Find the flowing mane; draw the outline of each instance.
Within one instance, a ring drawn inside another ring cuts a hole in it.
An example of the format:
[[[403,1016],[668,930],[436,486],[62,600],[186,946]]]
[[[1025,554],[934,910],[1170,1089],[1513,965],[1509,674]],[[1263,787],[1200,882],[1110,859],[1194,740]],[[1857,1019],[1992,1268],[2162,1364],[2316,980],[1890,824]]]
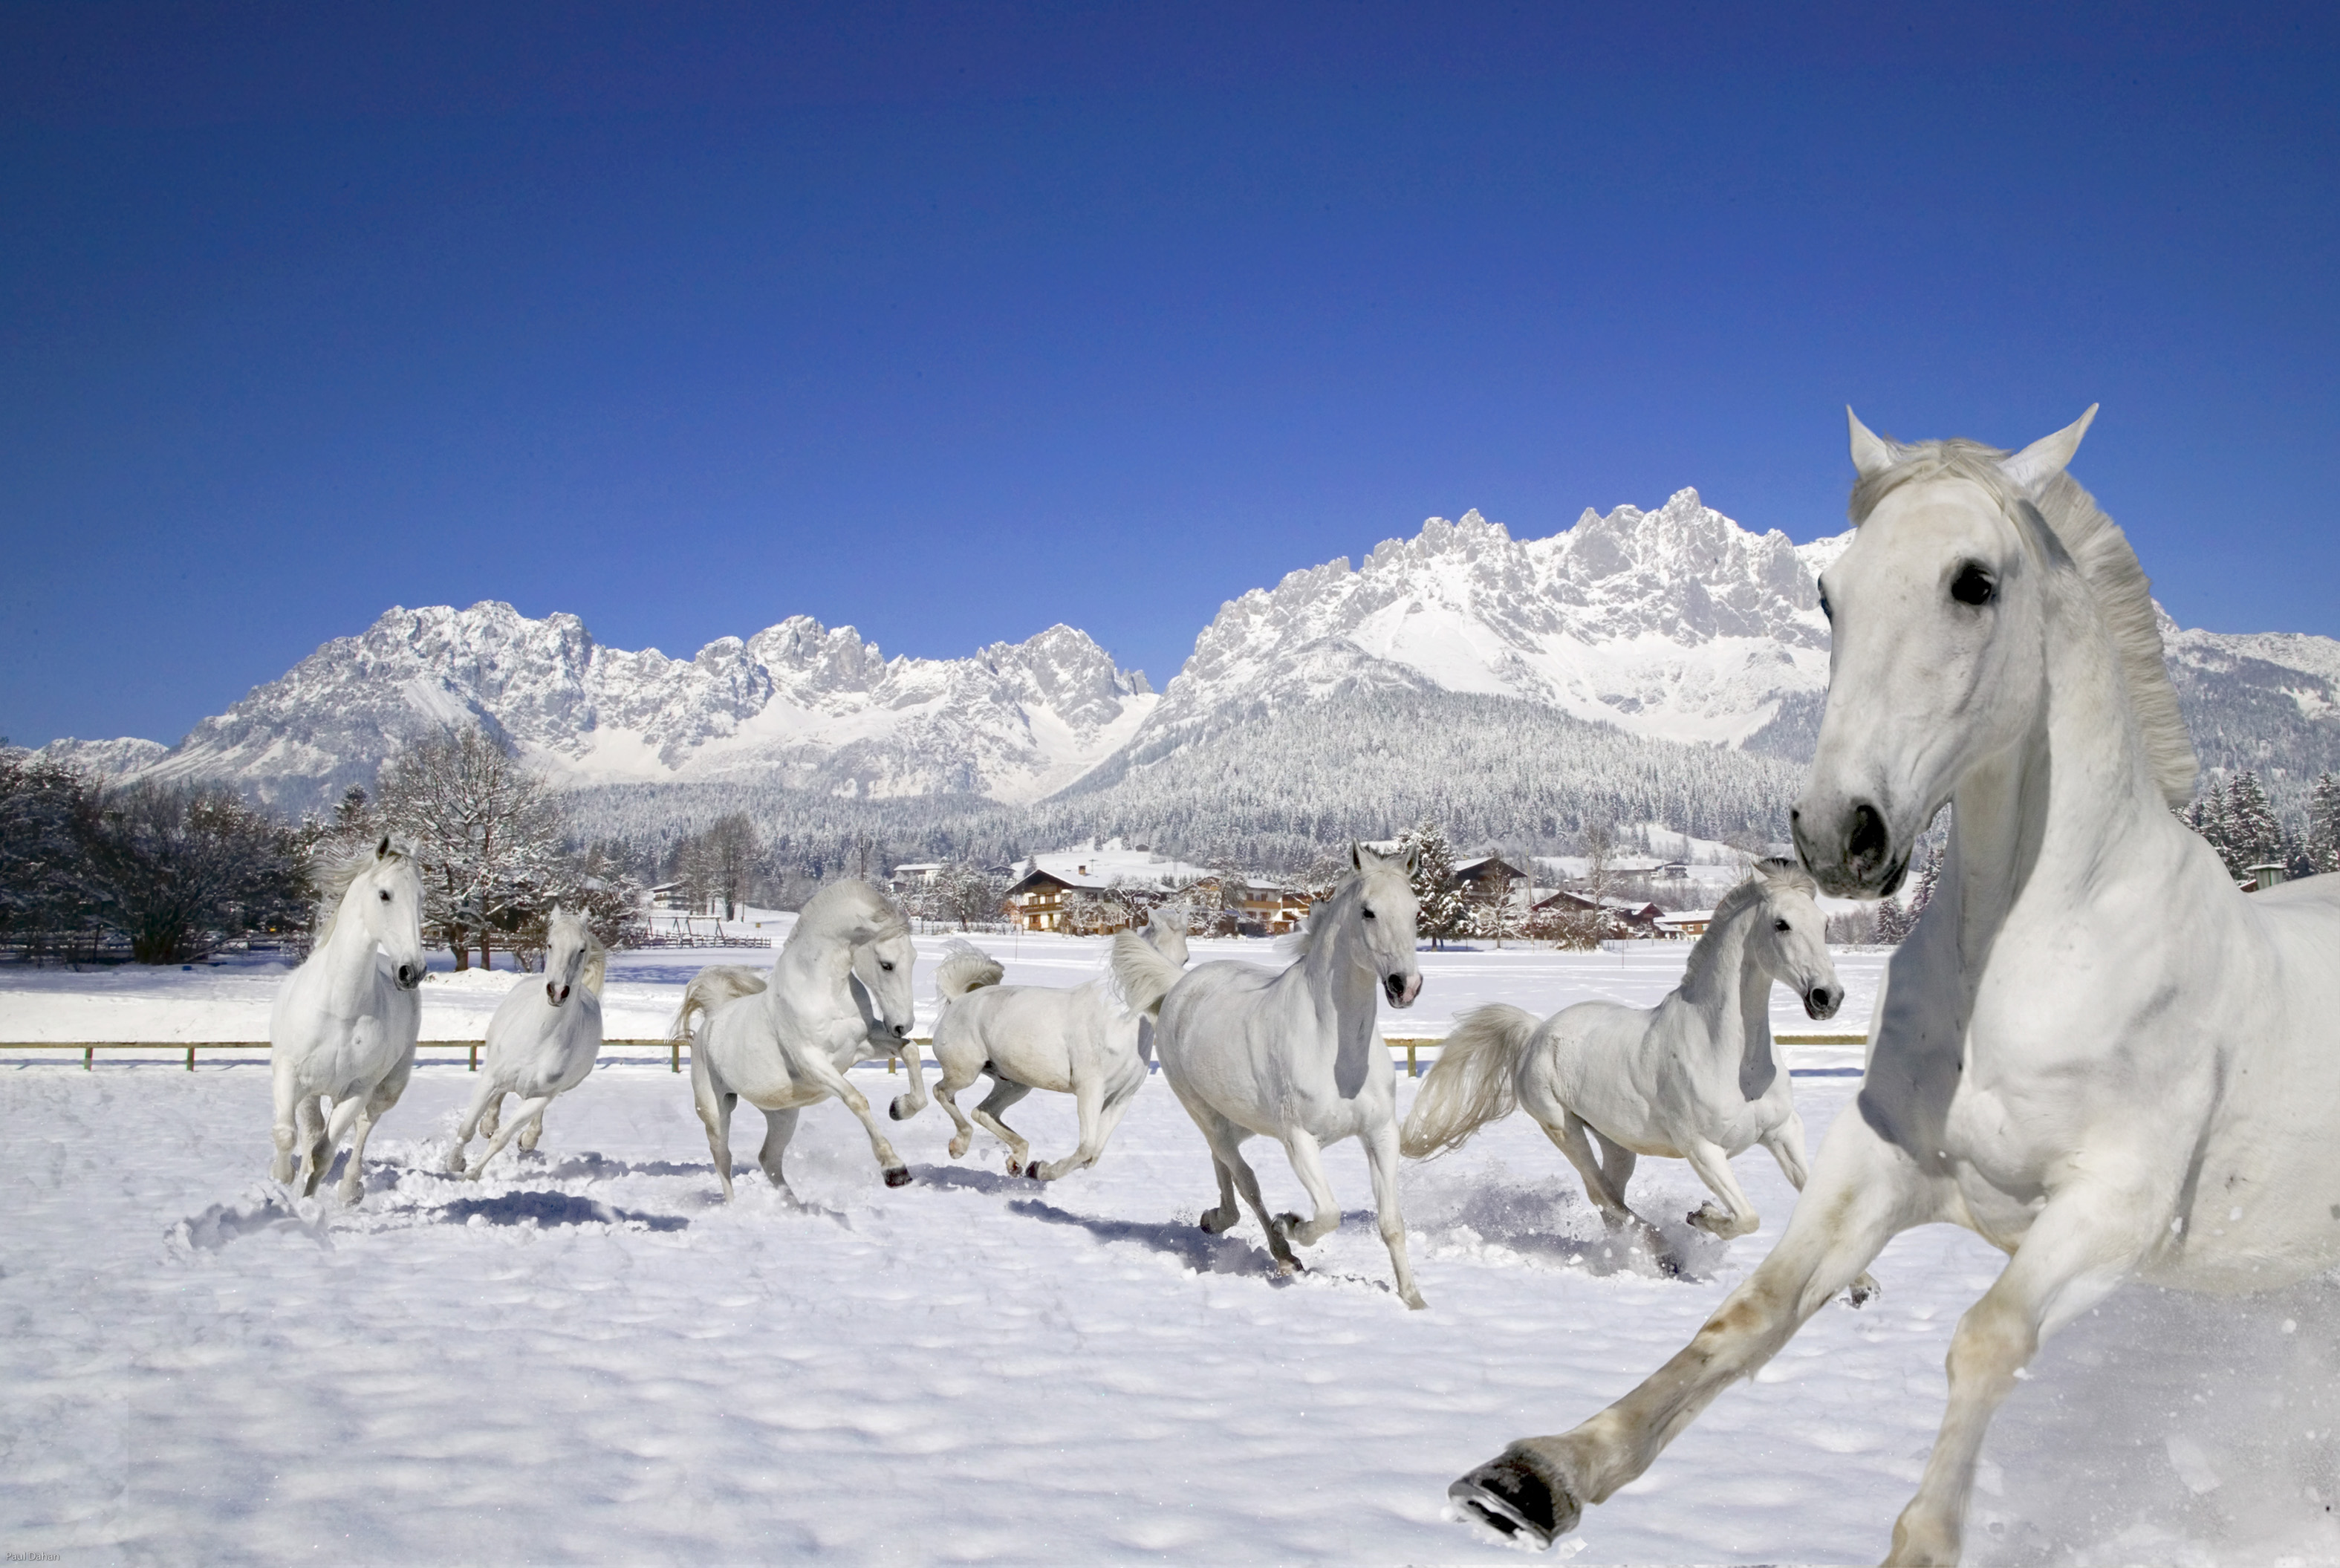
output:
[[[1277,952],[1295,959],[1305,957],[1311,950],[1321,917],[1328,927],[1333,923],[1332,910],[1344,898],[1353,896],[1363,878],[1362,871],[1353,870],[1343,876],[1325,898],[1313,903],[1292,932],[1276,940]]]
[[[1721,943],[1712,939],[1724,928],[1780,888],[1816,898],[1818,886],[1800,865],[1786,859],[1766,858],[1754,862],[1747,877],[1729,889],[1716,904],[1705,933],[1695,941],[1688,957],[1681,989],[1686,993],[1695,989],[1720,962]]]
[[[325,917],[312,943],[312,948],[322,948],[333,934],[341,905],[351,888],[373,867],[412,863],[411,850],[393,842],[386,852],[362,848],[337,862],[312,868],[311,878]]]
[[[2008,453],[1975,442],[1955,439],[1892,445],[1893,462],[1859,479],[1853,488],[1848,512],[1856,527],[1863,523],[1887,495],[1907,483],[1931,479],[1960,479],[1980,486],[2013,521],[2035,519],[2060,543],[2090,589],[2115,645],[2149,764],[2166,800],[2180,807],[2191,799],[2199,767],[2167,671],[2147,578],[2121,530],[2068,473],[2059,472],[2046,483],[2037,504],[2025,497],[2001,465]]]
[[[843,934],[847,928],[860,925],[864,932],[852,938],[856,944],[884,941],[909,935],[907,918],[897,903],[876,886],[862,880],[843,880],[822,887],[807,900],[781,950],[796,946],[799,938],[823,939]]]

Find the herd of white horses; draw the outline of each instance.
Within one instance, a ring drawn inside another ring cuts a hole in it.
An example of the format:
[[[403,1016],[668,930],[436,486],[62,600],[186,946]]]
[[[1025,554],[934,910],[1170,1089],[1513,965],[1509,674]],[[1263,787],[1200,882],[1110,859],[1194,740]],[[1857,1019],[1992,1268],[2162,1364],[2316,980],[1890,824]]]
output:
[[[1007,987],[995,960],[957,943],[939,966],[933,1046],[958,1158],[979,1126],[1008,1146],[1008,1170],[1051,1181],[1094,1163],[1155,1062],[1210,1148],[1218,1192],[1201,1226],[1224,1232],[1249,1208],[1281,1270],[1340,1222],[1321,1150],[1350,1136],[1363,1143],[1399,1297],[1421,1308],[1397,1199],[1400,1156],[1433,1156],[1521,1107],[1547,1132],[1610,1224],[1640,1227],[1625,1192],[1639,1156],[1685,1159],[1715,1196],[1689,1219],[1723,1238],[1759,1226],[1729,1160],[1760,1143],[1800,1194],[1779,1244],[1678,1354],[1618,1402],[1566,1433],[1519,1440],[1449,1487],[1462,1512],[1505,1535],[1546,1545],[1642,1472],[1725,1385],[1755,1374],[1824,1303],[1873,1293],[1866,1267],[1897,1232],[1937,1221],[1966,1226],[2008,1253],[2006,1270],[1958,1323],[1948,1355],[1949,1405],[1919,1489],[1893,1527],[1889,1563],[1955,1563],[1985,1426],[2045,1336],[2129,1279],[2214,1292],[2269,1289],[2340,1263],[2340,877],[2310,878],[2246,898],[2171,808],[2190,799],[2196,767],[2164,665],[2147,580],[2123,535],[2064,471],[2095,410],[2014,454],[1957,440],[1899,445],[1851,421],[1855,541],[1820,581],[1833,635],[1830,680],[1814,765],[1790,820],[1800,863],[1765,861],[1720,903],[1676,991],[1651,1011],[1586,1002],[1542,1021],[1502,1005],[1462,1018],[1401,1126],[1378,1007],[1408,1007],[1421,992],[1410,864],[1363,848],[1275,967],[1188,960],[1181,918],[1115,938],[1109,975],[1076,988]],[[843,881],[810,898],[768,971],[711,966],[689,984],[676,1024],[721,1187],[730,1195],[729,1116],[743,1097],[767,1118],[759,1165],[777,1186],[801,1109],[834,1097],[861,1122],[887,1184],[911,1178],[848,1068],[873,1054],[906,1059],[910,1088],[887,1108],[900,1121],[928,1098],[912,1030],[914,949],[902,911],[873,886]],[[332,914],[311,957],[286,980],[272,1016],[275,1177],[312,1195],[345,1138],[344,1201],[361,1196],[366,1137],[408,1082],[419,1030],[421,883],[410,857],[386,839],[330,877]],[[1766,1019],[1775,982],[1824,1018],[1842,1001],[1814,894],[1877,898],[1899,889],[1916,840],[1947,802],[1953,824],[1937,893],[1886,970],[1858,1096],[1811,1159]],[[548,1105],[590,1073],[600,1047],[603,951],[578,918],[553,918],[543,974],[526,977],[493,1015],[479,1085],[446,1163],[472,1178],[514,1137],[533,1147]],[[1080,1115],[1077,1149],[1043,1164],[1001,1116],[1033,1088],[1072,1095]],[[1255,1136],[1281,1144],[1314,1213],[1269,1214],[1242,1146]],[[968,1119],[956,1097],[983,1076],[993,1085]]]

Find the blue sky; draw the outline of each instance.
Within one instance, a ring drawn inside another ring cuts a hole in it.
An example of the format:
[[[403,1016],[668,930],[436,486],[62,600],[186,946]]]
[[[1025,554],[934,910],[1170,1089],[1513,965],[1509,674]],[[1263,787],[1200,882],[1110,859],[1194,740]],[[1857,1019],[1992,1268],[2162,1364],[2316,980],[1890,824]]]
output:
[[[866,6],[141,6],[18,5],[0,16],[0,729],[19,742],[130,733],[167,739],[389,606],[506,599],[530,615],[574,610],[605,643],[678,653],[799,613],[856,626],[892,652],[950,657],[1066,620],[1165,684],[1224,599],[1473,506],[1525,536],[1690,485],[1740,522],[1806,540],[1843,527],[1845,402],[1881,431],[2022,443],[2104,403],[2076,471],[2135,539],[2165,602],[2186,624],[2339,634],[2340,31],[2326,11],[1838,7]]]

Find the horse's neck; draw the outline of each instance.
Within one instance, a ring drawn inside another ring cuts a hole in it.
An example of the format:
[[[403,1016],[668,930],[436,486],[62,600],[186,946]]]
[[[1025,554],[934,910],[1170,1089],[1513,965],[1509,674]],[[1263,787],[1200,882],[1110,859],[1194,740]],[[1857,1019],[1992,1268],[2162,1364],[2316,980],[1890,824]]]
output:
[[[2117,660],[2099,623],[2091,614],[2074,624],[2055,617],[2049,622],[2045,702],[2028,735],[2015,748],[1972,769],[1954,793],[1952,830],[1936,898],[1927,912],[1956,922],[1958,960],[1970,1005],[1996,944],[2011,926],[2058,932],[2106,867],[2142,868],[2157,857],[2176,855],[2179,844],[2117,671]]]
[[[1355,948],[1363,938],[1347,921],[1342,921],[1330,939],[1315,942],[1301,961],[1279,978],[1279,984],[1304,984],[1319,1020],[1326,1027],[1326,1038],[1339,1044],[1369,1034],[1377,1017],[1379,983],[1368,968],[1357,962]]]
[[[1765,1050],[1769,1046],[1769,996],[1772,978],[1762,968],[1749,939],[1750,922],[1763,913],[1760,901],[1743,906],[1723,923],[1710,928],[1700,940],[1710,949],[1677,993],[1706,1025],[1710,1044],[1719,1051],[1734,1057],[1759,1041]]]
[[[348,1014],[369,999],[379,977],[375,958],[377,945],[358,906],[364,890],[362,882],[345,894],[336,912],[328,940],[311,960],[322,966],[334,1012]]]
[[[803,1022],[817,1023],[856,1012],[847,987],[852,959],[852,945],[842,939],[819,939],[788,943],[776,960],[768,990],[773,1007]]]

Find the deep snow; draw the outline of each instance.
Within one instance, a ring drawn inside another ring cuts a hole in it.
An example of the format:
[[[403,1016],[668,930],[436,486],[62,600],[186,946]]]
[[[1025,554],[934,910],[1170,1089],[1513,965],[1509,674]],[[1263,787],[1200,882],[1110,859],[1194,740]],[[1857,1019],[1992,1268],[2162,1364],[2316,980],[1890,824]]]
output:
[[[434,1174],[470,1083],[461,1067],[425,1067],[375,1137],[357,1210],[290,1202],[266,1182],[267,1075],[253,1065],[82,1067],[56,1060],[0,1068],[0,1170],[11,1199],[0,1264],[0,1547],[96,1560],[612,1561],[1518,1562],[1444,1515],[1446,1482],[1511,1439],[1581,1420],[1671,1355],[1778,1236],[1791,1194],[1760,1150],[1738,1163],[1765,1229],[1725,1247],[1679,1223],[1703,1193],[1682,1165],[1645,1161],[1631,1198],[1661,1224],[1671,1257],[1611,1245],[1557,1154],[1519,1117],[1405,1176],[1407,1216],[1428,1312],[1396,1304],[1353,1147],[1327,1158],[1348,1219],[1294,1280],[1273,1278],[1252,1222],[1215,1239],[1192,1225],[1212,1193],[1206,1154],[1172,1095],[1149,1084],[1100,1166],[1046,1188],[1004,1176],[990,1140],[955,1165],[937,1111],[893,1130],[917,1181],[889,1192],[841,1107],[808,1111],[791,1160],[802,1209],[752,1179],[722,1208],[685,1085],[658,1065],[608,1064],[550,1113],[542,1152],[469,1186]],[[2126,1292],[2053,1341],[1994,1427],[1970,1538],[1978,1562],[2340,1561],[2335,1357],[2340,1293],[2322,1283],[2243,1303]],[[1728,1391],[1644,1479],[1597,1511],[1563,1551],[1594,1563],[1875,1561],[1931,1444],[1948,1330],[1999,1264],[1976,1237],[1941,1226],[1900,1237],[1875,1266],[1886,1295],[1860,1312],[1831,1305],[1751,1386]],[[273,977],[235,969],[0,976],[0,1037],[99,1004],[155,1010],[223,1038]],[[1539,1008],[1596,991],[1648,1000],[1666,987],[1665,953],[1621,960],[1525,953],[1427,955],[1422,1017],[1384,1017],[1393,1034],[1497,996]],[[1015,979],[1071,983],[1095,967],[1094,945],[999,939]],[[709,954],[629,955],[612,988],[640,987],[642,1017]],[[426,991],[426,1037],[461,1037],[448,1020],[489,1007],[510,978]],[[1035,1094],[1013,1116],[1044,1152],[1070,1146],[1070,1102]],[[1852,1095],[1849,1077],[1800,1076],[1796,1089],[1816,1141]],[[1301,1197],[1280,1154],[1252,1145],[1272,1201]],[[1874,993],[1875,961],[1845,959],[1856,1029]],[[743,1112],[736,1156],[749,1178],[759,1119]],[[873,1098],[903,1082],[862,1067]],[[1792,1052],[1807,1073],[1840,1055]]]

